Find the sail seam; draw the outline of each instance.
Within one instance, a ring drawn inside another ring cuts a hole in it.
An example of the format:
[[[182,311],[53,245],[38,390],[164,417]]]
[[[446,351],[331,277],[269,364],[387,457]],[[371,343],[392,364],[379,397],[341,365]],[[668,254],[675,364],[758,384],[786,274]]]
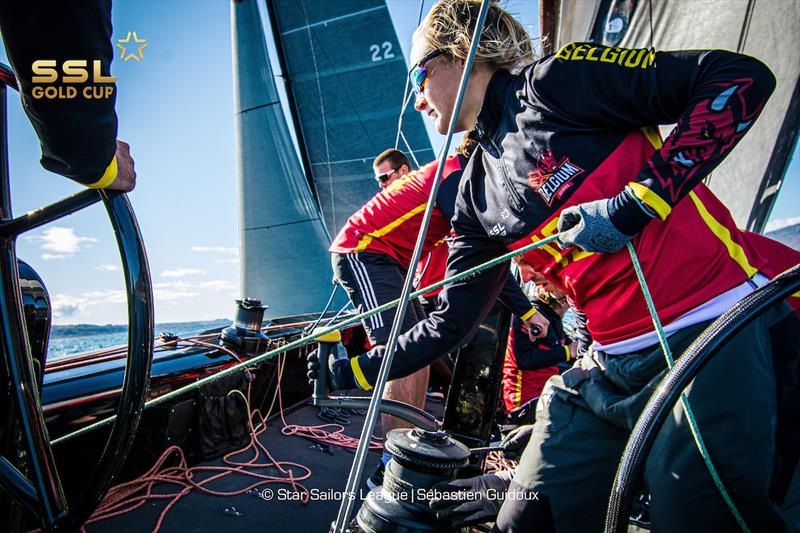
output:
[[[239,111],[239,114],[245,113],[254,110],[258,109],[272,106],[280,103],[280,101],[275,101],[263,104]]]
[[[280,34],[284,35],[322,25],[327,25],[328,23],[349,18],[366,13],[381,9],[386,9],[385,5],[381,6],[378,6],[347,14],[306,25],[294,28],[293,28]]]
[[[316,218],[312,218],[295,221],[278,224],[270,225],[260,226],[245,228],[245,231],[249,231],[263,229],[269,229],[291,225],[320,220],[317,216]]]
[[[375,158],[372,156],[367,157],[362,157],[350,159],[330,161],[312,162],[312,166],[326,166],[330,163],[331,164],[335,164],[357,162],[366,162],[370,161]],[[425,148],[421,150],[417,150],[417,152],[423,152],[427,151],[432,152],[434,151],[430,148]]]

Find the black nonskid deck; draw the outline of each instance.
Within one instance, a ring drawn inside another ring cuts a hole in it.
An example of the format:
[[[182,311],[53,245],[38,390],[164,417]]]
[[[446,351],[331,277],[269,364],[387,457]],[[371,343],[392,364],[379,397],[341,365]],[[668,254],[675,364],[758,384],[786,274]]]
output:
[[[259,439],[276,461],[288,461],[302,464],[311,469],[311,477],[301,482],[311,493],[311,499],[306,505],[298,500],[299,496],[289,484],[269,484],[244,494],[235,496],[215,496],[204,494],[196,489],[182,499],[168,512],[160,528],[162,532],[204,531],[249,532],[260,530],[299,533],[309,531],[327,531],[335,519],[352,462],[355,450],[330,445],[326,451],[316,444],[302,437],[281,435],[282,424],[279,418],[271,420],[268,429],[259,435]],[[86,526],[87,532],[148,532],[153,530],[163,509],[169,500],[153,500],[131,512]],[[308,426],[324,424],[317,416],[317,407],[306,405],[286,415],[286,423]],[[209,485],[212,490],[233,492],[252,485],[257,479],[242,475],[230,475]],[[359,492],[359,501],[368,491],[365,481],[374,471],[380,459],[379,452],[369,451]],[[357,438],[363,426],[364,416],[352,414],[344,433]],[[442,404],[430,403],[428,410],[441,417]],[[175,492],[175,486],[165,485],[154,490],[161,493]],[[275,468],[255,470],[261,474],[280,475]],[[221,459],[202,464],[217,466],[225,466]],[[245,460],[252,457],[252,452],[245,452],[236,460]]]
[[[190,532],[204,531],[247,532],[263,530],[294,533],[327,531],[337,514],[341,496],[354,456],[354,450],[331,446],[326,451],[303,437],[281,435],[281,419],[272,419],[267,430],[260,434],[259,439],[276,461],[288,461],[302,464],[311,469],[311,477],[301,482],[313,495],[307,504],[298,501],[298,496],[289,484],[270,484],[244,494],[224,497],[208,495],[196,490],[185,496],[167,513],[160,528],[162,532]],[[153,530],[168,500],[152,500],[133,511],[86,527],[88,532],[148,532]],[[317,408],[306,404],[286,416],[287,423],[309,426],[325,423],[317,417]],[[784,505],[796,526],[800,528],[800,475],[796,474]],[[208,486],[213,489],[224,492],[233,492],[254,484],[254,478],[241,475],[230,475]],[[372,450],[368,455],[360,491],[356,496],[361,500],[368,490],[364,480],[371,475],[378,463],[380,455]],[[346,435],[358,437],[365,417],[353,413],[345,430]],[[442,404],[428,402],[428,410],[441,417]],[[174,486],[164,486],[154,491],[162,493],[176,492]],[[277,469],[259,469],[260,473],[278,475]],[[203,465],[223,466],[223,460],[219,459]],[[247,452],[236,459],[245,460],[252,456]],[[631,526],[630,532],[645,531]]]

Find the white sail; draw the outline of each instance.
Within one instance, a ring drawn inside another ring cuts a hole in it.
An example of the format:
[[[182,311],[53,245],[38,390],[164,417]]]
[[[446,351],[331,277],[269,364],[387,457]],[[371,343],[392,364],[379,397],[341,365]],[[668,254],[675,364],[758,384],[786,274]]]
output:
[[[800,117],[800,99],[798,95],[798,78],[800,71],[800,1],[790,0],[542,0],[543,28],[553,30],[553,21],[544,17],[555,17],[558,21],[554,49],[570,41],[591,41],[629,48],[654,47],[658,50],[701,49],[724,49],[736,51],[758,58],[770,67],[778,80],[778,86],[757,122],[744,140],[714,171],[707,181],[711,188],[728,206],[739,226],[758,231],[762,230],[778,192],[796,142]]]

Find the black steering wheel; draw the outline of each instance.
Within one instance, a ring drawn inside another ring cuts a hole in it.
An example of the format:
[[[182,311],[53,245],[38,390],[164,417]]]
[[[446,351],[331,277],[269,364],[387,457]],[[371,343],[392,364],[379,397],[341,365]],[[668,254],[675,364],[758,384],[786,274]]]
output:
[[[86,190],[60,201],[17,218],[12,218],[8,174],[6,87],[17,88],[16,80],[10,68],[0,64],[0,329],[0,352],[0,401],[9,408],[0,415],[9,417],[4,427],[13,427],[13,438],[21,437],[20,445],[27,455],[28,474],[17,469],[14,456],[0,455],[0,488],[39,520],[45,531],[74,530],[81,526],[97,506],[125,463],[142,414],[149,383],[152,358],[154,325],[152,287],[145,249],[133,211],[125,194],[111,191]],[[58,475],[39,399],[39,394],[23,312],[15,249],[16,238],[23,233],[82,209],[100,201],[104,203],[116,236],[125,278],[128,313],[128,354],[122,390],[113,427],[101,455],[78,497],[68,502]],[[7,454],[14,447],[4,446]]]
[[[679,400],[680,396],[693,379],[708,362],[738,332],[763,313],[800,289],[800,264],[777,276],[769,282],[744,298],[712,323],[690,344],[663,378],[643,410],[632,431],[618,466],[608,504],[605,526],[606,533],[627,533],[629,517],[637,483],[642,477],[646,460],[660,429]],[[797,463],[795,455],[787,478],[782,488],[787,491]]]

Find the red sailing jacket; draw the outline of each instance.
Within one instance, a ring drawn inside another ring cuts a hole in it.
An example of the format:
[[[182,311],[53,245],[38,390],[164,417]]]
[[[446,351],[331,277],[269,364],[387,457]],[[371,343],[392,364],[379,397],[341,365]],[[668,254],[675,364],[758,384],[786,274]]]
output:
[[[442,240],[433,247],[428,254],[418,263],[415,275],[414,284],[417,288],[423,288],[440,281],[444,278],[449,248],[446,241]],[[443,286],[423,294],[424,297],[430,299],[439,294],[443,290]]]
[[[419,230],[438,166],[438,162],[434,161],[399,179],[377,194],[359,210],[351,216],[339,232],[329,249],[330,252],[343,253],[369,252],[386,254],[398,261],[405,269],[409,268]],[[430,250],[451,231],[450,220],[445,218],[440,209],[434,209],[423,248],[423,253]],[[447,157],[441,180],[446,179],[452,172],[462,170],[458,155]]]
[[[464,170],[452,225],[458,237],[453,241],[447,267],[447,276],[473,268],[511,249],[516,249],[554,234],[561,211],[567,206],[607,198],[617,199],[609,204],[612,223],[631,236],[662,322],[666,324],[742,283],[758,271],[768,275],[800,262],[800,254],[784,246],[738,229],[726,207],[700,182],[719,164],[751,127],[774,88],[776,80],[767,67],[753,58],[721,50],[663,52],[609,48],[588,43],[569,43],[557,53],[537,61],[517,75],[500,70],[491,78],[476,127],[479,146]],[[590,254],[574,248],[563,250],[553,243],[525,254],[528,263],[563,288],[578,309],[586,314],[592,338],[603,344],[630,339],[651,331],[653,326],[626,248],[613,254]],[[502,287],[507,266],[499,264],[448,288],[439,295],[440,309],[401,336],[390,377],[404,376],[470,339]],[[351,363],[360,385],[373,383],[384,351],[378,347]],[[677,124],[663,145],[654,126],[673,123]],[[639,202],[659,215],[650,221]],[[628,186],[635,196],[620,194]]]
[[[502,374],[502,396],[506,412],[510,412],[540,395],[547,380],[552,376],[559,373],[558,363],[567,361],[570,356],[569,349],[566,345],[569,341],[564,334],[561,317],[544,304],[535,301],[534,306],[551,322],[547,337],[533,342],[529,340],[527,326],[515,316],[510,326]]]

